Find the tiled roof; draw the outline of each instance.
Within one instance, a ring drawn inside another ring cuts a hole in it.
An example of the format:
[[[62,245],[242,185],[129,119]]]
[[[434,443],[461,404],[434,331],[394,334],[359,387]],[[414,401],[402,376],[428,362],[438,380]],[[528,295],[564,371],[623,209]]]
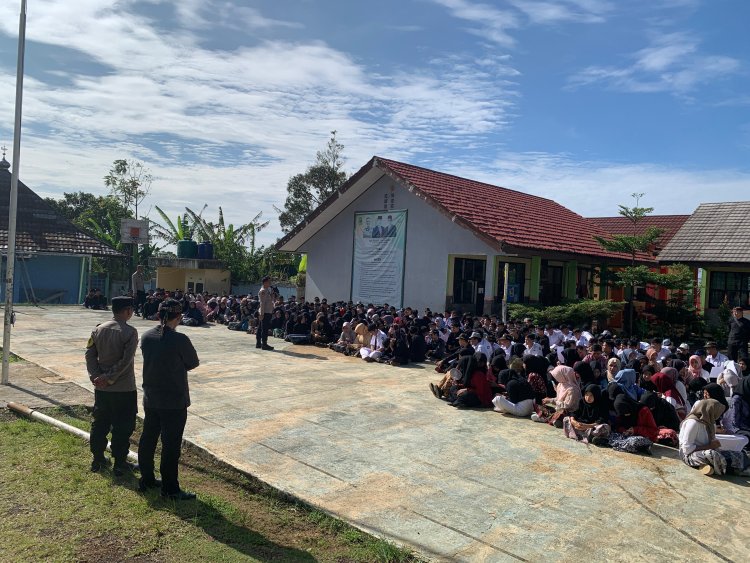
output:
[[[660,253],[658,258],[660,262],[672,262],[750,264],[750,201],[745,202],[705,203],[699,206]]]
[[[637,234],[640,234],[650,227],[656,227],[665,230],[658,242],[657,249],[664,248],[690,216],[688,215],[648,215],[638,222],[639,228]],[[626,218],[622,216],[616,216],[612,217],[592,217],[587,219],[594,223],[600,229],[612,235],[627,235],[632,234],[632,223]]]
[[[399,179],[434,201],[451,214],[462,220],[475,231],[491,238],[510,250],[521,249],[543,251],[565,254],[575,254],[622,260],[629,259],[629,255],[604,251],[596,241],[594,235],[608,237],[608,232],[602,229],[598,225],[552,200],[407,164],[376,157],[376,162]],[[650,261],[650,256],[639,256],[639,260]]]
[[[18,181],[18,194],[16,252],[22,253],[70,254],[101,256],[122,256],[119,252],[104,243],[82,231],[66,219],[60,216],[40,197],[24,184]],[[0,166],[0,253],[7,254],[8,246],[8,223],[11,175],[10,170]]]

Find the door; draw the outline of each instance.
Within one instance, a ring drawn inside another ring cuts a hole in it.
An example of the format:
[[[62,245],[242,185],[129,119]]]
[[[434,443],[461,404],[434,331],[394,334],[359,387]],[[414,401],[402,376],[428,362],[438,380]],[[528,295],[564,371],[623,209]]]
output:
[[[454,305],[458,308],[465,312],[470,312],[476,314],[482,314],[484,306],[485,282],[486,260],[482,259],[454,258],[454,274],[453,287]]]
[[[519,303],[524,301],[525,271],[525,263],[514,263],[512,262],[508,264],[508,292],[507,299],[508,303]],[[496,295],[500,303],[504,297],[505,279],[505,263],[501,261],[498,265],[498,282]]]
[[[546,264],[543,260],[540,275],[540,301],[545,305],[556,305],[560,303],[562,299],[563,279],[563,266],[553,266]]]
[[[186,291],[189,293],[202,293],[204,290],[204,279],[202,274],[186,274]]]

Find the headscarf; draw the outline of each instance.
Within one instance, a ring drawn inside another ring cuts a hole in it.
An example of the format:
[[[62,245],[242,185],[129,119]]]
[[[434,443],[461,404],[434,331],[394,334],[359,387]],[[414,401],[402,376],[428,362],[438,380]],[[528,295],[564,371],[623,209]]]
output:
[[[584,395],[590,393],[594,396],[594,403],[587,403],[584,396],[580,402],[578,408],[573,416],[577,422],[588,424],[606,423],[609,415],[607,403],[602,396],[602,390],[600,385],[594,384],[588,384],[584,390]]]
[[[693,379],[698,378],[702,378],[703,362],[700,356],[696,355],[691,355],[688,361],[688,368],[687,372],[689,380],[686,380],[686,384],[689,384]]]
[[[465,355],[460,357],[459,361],[456,368],[461,372],[462,376],[460,383],[466,387],[471,381],[472,374],[477,370],[477,361],[474,355]]]
[[[491,362],[491,366],[494,372],[498,374],[504,370],[508,369],[507,363],[505,357],[502,355],[493,355]]]
[[[686,366],[685,362],[679,359],[674,359],[673,361],[672,359],[671,367],[673,367],[678,373],[678,377],[680,373]]]
[[[515,371],[519,373],[523,372],[525,370],[525,366],[522,359],[518,357],[512,357],[508,366],[510,369]]]
[[[571,405],[571,410],[577,409],[581,398],[581,391],[576,379],[574,370],[570,367],[561,365],[554,368],[551,372],[552,377],[557,381],[556,389],[556,401],[559,403],[565,402]]]
[[[711,399],[718,401],[724,407],[725,411],[728,410],[729,406],[725,394],[724,390],[719,384],[715,383],[710,383],[703,388],[704,393],[708,393]]]
[[[614,357],[610,358],[607,362],[606,370],[607,372],[606,376],[609,381],[613,381],[614,379],[610,379],[610,373],[609,368],[610,364],[614,364],[613,363],[617,365],[617,370],[618,374],[621,369],[621,364],[620,360]]]
[[[639,412],[643,405],[640,404],[625,393],[623,393],[618,395],[614,401],[614,410],[618,417],[619,425],[625,428],[631,428],[637,425]]]
[[[655,421],[658,427],[664,427],[679,432],[680,420],[674,407],[663,399],[658,396],[655,392],[645,391],[639,402],[651,410]]]
[[[584,388],[590,384],[595,383],[595,379],[593,370],[590,364],[582,361],[577,361],[573,367],[574,372],[577,374],[581,382],[581,386]]]
[[[615,376],[614,381],[633,401],[637,401],[638,397],[638,389],[636,385],[636,372],[632,369],[622,369]],[[613,395],[610,391],[610,398]]]
[[[507,397],[510,402],[517,404],[524,400],[534,399],[535,395],[533,389],[527,381],[522,379],[511,379],[508,383],[506,388],[507,392]]]
[[[719,402],[714,399],[703,399],[695,403],[692,408],[686,419],[692,419],[698,421],[706,426],[709,439],[711,441],[715,440],[716,430],[715,423],[722,415],[724,407]]]
[[[736,394],[741,394],[740,385],[740,378],[738,372],[740,368],[730,361],[725,364],[725,368],[723,374],[723,378],[730,392],[730,397]],[[738,371],[733,370],[733,366]],[[732,363],[732,366],[728,365]]]
[[[672,398],[680,405],[684,408],[687,406],[675,385],[675,382],[671,375],[666,370],[677,371],[672,368],[663,368],[665,369],[655,374],[651,379],[660,394],[666,397]]]

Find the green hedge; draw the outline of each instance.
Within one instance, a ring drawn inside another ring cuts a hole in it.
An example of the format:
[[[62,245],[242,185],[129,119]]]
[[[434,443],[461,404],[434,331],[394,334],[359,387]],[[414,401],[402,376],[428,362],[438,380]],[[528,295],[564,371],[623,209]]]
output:
[[[552,324],[569,323],[574,325],[591,324],[593,319],[606,319],[623,309],[625,302],[614,302],[610,300],[580,300],[559,305],[546,307],[540,305],[522,304],[509,304],[508,311],[510,319],[522,319],[527,317],[532,318],[535,324]]]

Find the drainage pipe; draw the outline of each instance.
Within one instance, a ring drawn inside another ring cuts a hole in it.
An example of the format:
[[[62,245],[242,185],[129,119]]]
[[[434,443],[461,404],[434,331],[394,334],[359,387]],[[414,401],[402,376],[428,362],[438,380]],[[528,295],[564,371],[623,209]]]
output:
[[[39,412],[21,403],[9,402],[6,406],[13,411],[26,417],[46,423],[75,435],[87,441],[90,441],[90,433]],[[138,463],[137,454],[129,450],[127,458],[130,462]],[[111,444],[108,440],[106,449],[111,451]]]

